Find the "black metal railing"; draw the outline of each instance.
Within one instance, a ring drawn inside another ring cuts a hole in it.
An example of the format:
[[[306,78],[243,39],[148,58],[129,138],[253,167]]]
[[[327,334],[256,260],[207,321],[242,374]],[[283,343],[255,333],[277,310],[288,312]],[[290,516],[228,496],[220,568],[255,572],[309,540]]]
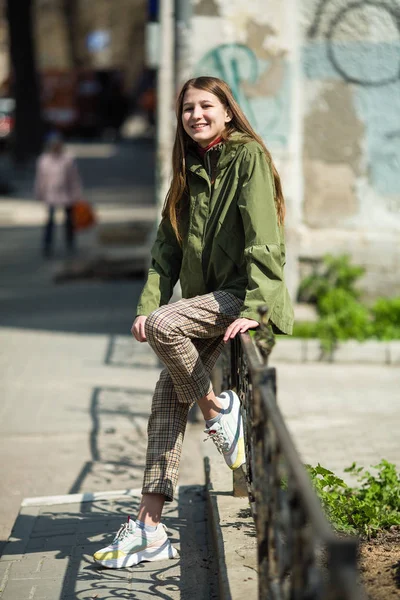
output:
[[[236,389],[242,403],[247,459],[245,468],[234,472],[234,495],[248,495],[252,507],[257,533],[258,557],[259,600],[360,600],[366,598],[359,584],[357,566],[358,540],[353,537],[341,537],[335,534],[327,519],[305,468],[300,459],[276,401],[276,370],[267,366],[267,359],[274,342],[269,326],[261,326],[255,337],[243,334],[228,345],[220,361],[220,382],[223,389]]]

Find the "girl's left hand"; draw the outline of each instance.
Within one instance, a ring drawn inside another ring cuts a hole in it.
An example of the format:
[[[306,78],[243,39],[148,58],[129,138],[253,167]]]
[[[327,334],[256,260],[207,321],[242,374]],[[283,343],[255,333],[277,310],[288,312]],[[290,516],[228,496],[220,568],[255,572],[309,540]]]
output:
[[[223,338],[224,342],[228,342],[229,340],[234,338],[238,333],[244,333],[249,329],[258,327],[260,325],[257,321],[245,318],[239,318],[234,321],[227,329]]]

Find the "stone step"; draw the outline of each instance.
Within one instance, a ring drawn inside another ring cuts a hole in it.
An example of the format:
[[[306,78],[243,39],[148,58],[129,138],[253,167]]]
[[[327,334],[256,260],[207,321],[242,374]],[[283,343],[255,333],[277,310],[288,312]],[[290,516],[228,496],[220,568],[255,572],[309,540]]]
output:
[[[247,496],[242,498],[234,497],[232,491],[233,474],[226,465],[223,458],[211,443],[205,458],[206,484],[206,491],[212,540],[218,568],[219,598],[223,600],[258,600],[257,549],[255,526]]]

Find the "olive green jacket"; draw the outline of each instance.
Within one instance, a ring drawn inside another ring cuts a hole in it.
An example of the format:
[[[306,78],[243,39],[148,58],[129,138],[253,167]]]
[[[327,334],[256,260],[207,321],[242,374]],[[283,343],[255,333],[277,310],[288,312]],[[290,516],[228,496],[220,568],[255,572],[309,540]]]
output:
[[[137,307],[137,315],[148,315],[160,306],[169,302],[176,282],[180,280],[183,299],[219,290],[229,292],[244,301],[239,316],[259,321],[258,306],[265,304],[268,308],[267,318],[281,333],[291,334],[293,324],[293,309],[284,280],[285,250],[283,228],[278,225],[274,197],[274,184],[271,168],[261,146],[256,141],[245,142],[239,134],[234,134],[222,147],[212,184],[207,169],[207,153],[204,164],[195,151],[190,151],[186,157],[187,176],[189,192],[189,205],[183,225],[184,234],[182,244],[178,242],[168,219],[163,219],[159,226],[157,236],[151,251],[152,261],[147,280]]]

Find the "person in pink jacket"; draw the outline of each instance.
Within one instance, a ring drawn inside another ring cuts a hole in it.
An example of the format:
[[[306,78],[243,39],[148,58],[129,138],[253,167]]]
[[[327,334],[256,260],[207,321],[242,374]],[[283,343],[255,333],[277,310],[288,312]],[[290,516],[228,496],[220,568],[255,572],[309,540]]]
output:
[[[72,156],[65,149],[61,135],[57,132],[52,132],[47,139],[46,150],[38,159],[36,168],[35,187],[35,198],[48,206],[48,217],[44,228],[43,243],[43,256],[48,257],[52,256],[55,212],[57,208],[62,208],[65,213],[65,238],[67,250],[71,253],[74,249],[74,231],[72,215],[72,205],[82,197],[82,186],[77,166]]]

